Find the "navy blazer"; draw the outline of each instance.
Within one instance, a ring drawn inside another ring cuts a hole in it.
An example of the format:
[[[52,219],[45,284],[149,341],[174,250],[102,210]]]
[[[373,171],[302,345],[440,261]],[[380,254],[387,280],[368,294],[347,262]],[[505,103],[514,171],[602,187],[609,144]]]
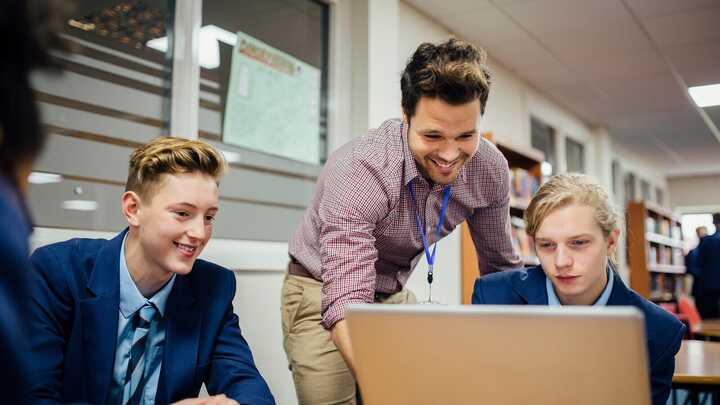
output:
[[[720,290],[720,226],[717,231],[712,235],[702,238],[697,248],[698,252],[698,260],[701,271],[699,287],[700,291],[705,290]]]
[[[33,282],[33,299],[30,305],[31,342],[36,364],[31,393],[38,404],[71,403],[105,404],[111,384],[117,340],[119,309],[119,256],[125,230],[113,239],[75,239],[38,248],[30,257],[35,267]],[[197,396],[203,382],[210,394],[223,393],[242,404],[275,404],[266,383],[256,368],[249,346],[240,333],[238,317],[233,313],[232,303],[235,293],[235,277],[231,271],[202,260],[196,260],[189,275],[176,277],[166,308],[166,335],[161,373],[156,396],[156,404],[164,404]]]
[[[650,380],[652,395],[652,403],[656,405],[664,405],[669,397],[674,369],[674,358],[680,348],[682,338],[685,333],[685,326],[672,314],[645,299],[625,286],[617,273],[607,305],[637,307],[644,314],[650,372]],[[548,305],[545,275],[540,265],[526,270],[516,270],[485,275],[476,281],[472,298],[472,304],[517,305]]]
[[[27,375],[31,362],[30,350],[27,343],[26,306],[29,295],[29,277],[31,265],[29,259],[28,240],[32,229],[27,211],[20,193],[4,176],[0,175],[0,251],[2,255],[0,262],[0,360],[0,390],[3,394],[3,403],[19,404],[28,402],[26,397],[28,381]]]

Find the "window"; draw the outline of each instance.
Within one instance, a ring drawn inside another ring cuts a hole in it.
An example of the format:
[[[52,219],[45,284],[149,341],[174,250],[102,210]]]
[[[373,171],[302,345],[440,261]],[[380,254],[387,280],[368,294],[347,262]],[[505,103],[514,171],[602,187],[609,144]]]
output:
[[[645,180],[641,180],[640,182],[641,192],[642,199],[645,201],[652,201],[651,190],[650,184]]]
[[[310,0],[248,0],[239,2],[204,1],[200,37],[201,92],[199,124],[201,136],[252,151],[316,165],[322,164],[326,160],[329,15],[329,7],[326,3]]]
[[[664,205],[664,193],[662,189],[658,187],[656,187],[655,190],[656,201],[660,206]]]
[[[35,90],[43,124],[48,131],[48,140],[42,159],[36,162],[34,170],[40,174],[32,177],[28,195],[29,205],[37,227],[117,232],[128,225],[120,211],[119,200],[126,182],[128,157],[133,148],[158,136],[168,134],[172,64],[169,54],[151,47],[159,38],[168,38],[173,28],[174,1],[157,1],[128,1],[78,2],[74,15],[65,23],[63,37],[72,44],[72,53],[53,53],[64,64],[64,71],[59,75],[43,72],[32,74],[32,85]]]
[[[555,129],[532,116],[531,117],[531,146],[543,152],[545,156],[545,167],[551,170],[545,170],[543,167],[543,180],[558,172],[555,148]]]
[[[620,164],[617,160],[613,160],[611,164],[612,176],[612,190],[613,194],[617,195],[619,192],[619,187],[621,172]]]
[[[635,193],[636,189],[635,180],[635,174],[628,172],[625,176],[624,182],[625,194],[625,199],[626,203],[629,202],[635,201],[636,197]]]
[[[570,138],[566,138],[566,152],[567,172],[585,173],[585,164],[584,145]]]

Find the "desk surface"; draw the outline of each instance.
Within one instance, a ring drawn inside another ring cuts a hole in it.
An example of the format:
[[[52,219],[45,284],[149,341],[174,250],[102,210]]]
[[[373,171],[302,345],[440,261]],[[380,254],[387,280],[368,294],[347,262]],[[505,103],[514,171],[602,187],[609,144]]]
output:
[[[697,335],[709,337],[720,337],[720,320],[713,319],[711,320],[702,321],[694,332]]]
[[[673,383],[698,384],[720,384],[720,342],[709,342],[693,340],[683,340],[679,353],[676,356],[676,361],[675,372],[673,378]]]

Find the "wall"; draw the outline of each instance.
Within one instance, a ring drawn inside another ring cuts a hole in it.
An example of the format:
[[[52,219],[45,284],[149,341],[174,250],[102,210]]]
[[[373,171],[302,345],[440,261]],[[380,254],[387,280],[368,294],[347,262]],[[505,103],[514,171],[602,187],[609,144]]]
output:
[[[720,211],[720,175],[707,175],[703,176],[679,177],[672,177],[667,180],[671,198],[669,203],[673,209],[678,209],[684,212],[713,212]]]

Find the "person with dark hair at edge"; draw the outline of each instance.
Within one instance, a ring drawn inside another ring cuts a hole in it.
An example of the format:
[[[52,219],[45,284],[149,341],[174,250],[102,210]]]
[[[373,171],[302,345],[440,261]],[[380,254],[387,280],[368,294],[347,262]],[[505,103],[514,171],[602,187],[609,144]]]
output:
[[[712,217],[715,230],[713,234],[702,239],[697,248],[698,254],[697,253],[698,266],[700,270],[699,284],[697,289],[696,304],[701,317],[704,319],[715,319],[720,318],[720,213],[714,213]]]
[[[3,394],[2,404],[24,404],[29,402],[29,375],[32,363],[30,350],[27,344],[28,332],[26,309],[30,290],[29,281],[30,269],[28,240],[32,231],[32,222],[25,202],[29,175],[34,161],[42,150],[46,138],[40,124],[38,110],[30,83],[29,76],[32,71],[39,68],[57,70],[50,57],[49,47],[64,48],[56,33],[63,20],[52,1],[20,0],[5,0],[1,8],[0,15],[0,52],[3,56],[0,62],[0,248],[2,255],[0,262],[0,376],[0,390]]]
[[[507,161],[495,146],[480,137],[477,130],[479,120],[486,108],[490,87],[490,78],[484,52],[471,44],[453,38],[438,45],[422,43],[406,64],[400,83],[403,118],[389,120],[343,146],[331,155],[318,180],[315,195],[289,245],[290,261],[282,292],[282,321],[284,345],[300,404],[354,404],[358,402],[353,353],[345,318],[346,307],[354,303],[414,303],[417,299],[404,285],[419,260],[428,262],[428,282],[443,275],[443,269],[434,272],[435,249],[429,246],[451,233],[459,223],[467,221],[478,255],[480,273],[484,274],[510,269],[519,265],[519,259],[512,249],[509,219],[509,171]]]

